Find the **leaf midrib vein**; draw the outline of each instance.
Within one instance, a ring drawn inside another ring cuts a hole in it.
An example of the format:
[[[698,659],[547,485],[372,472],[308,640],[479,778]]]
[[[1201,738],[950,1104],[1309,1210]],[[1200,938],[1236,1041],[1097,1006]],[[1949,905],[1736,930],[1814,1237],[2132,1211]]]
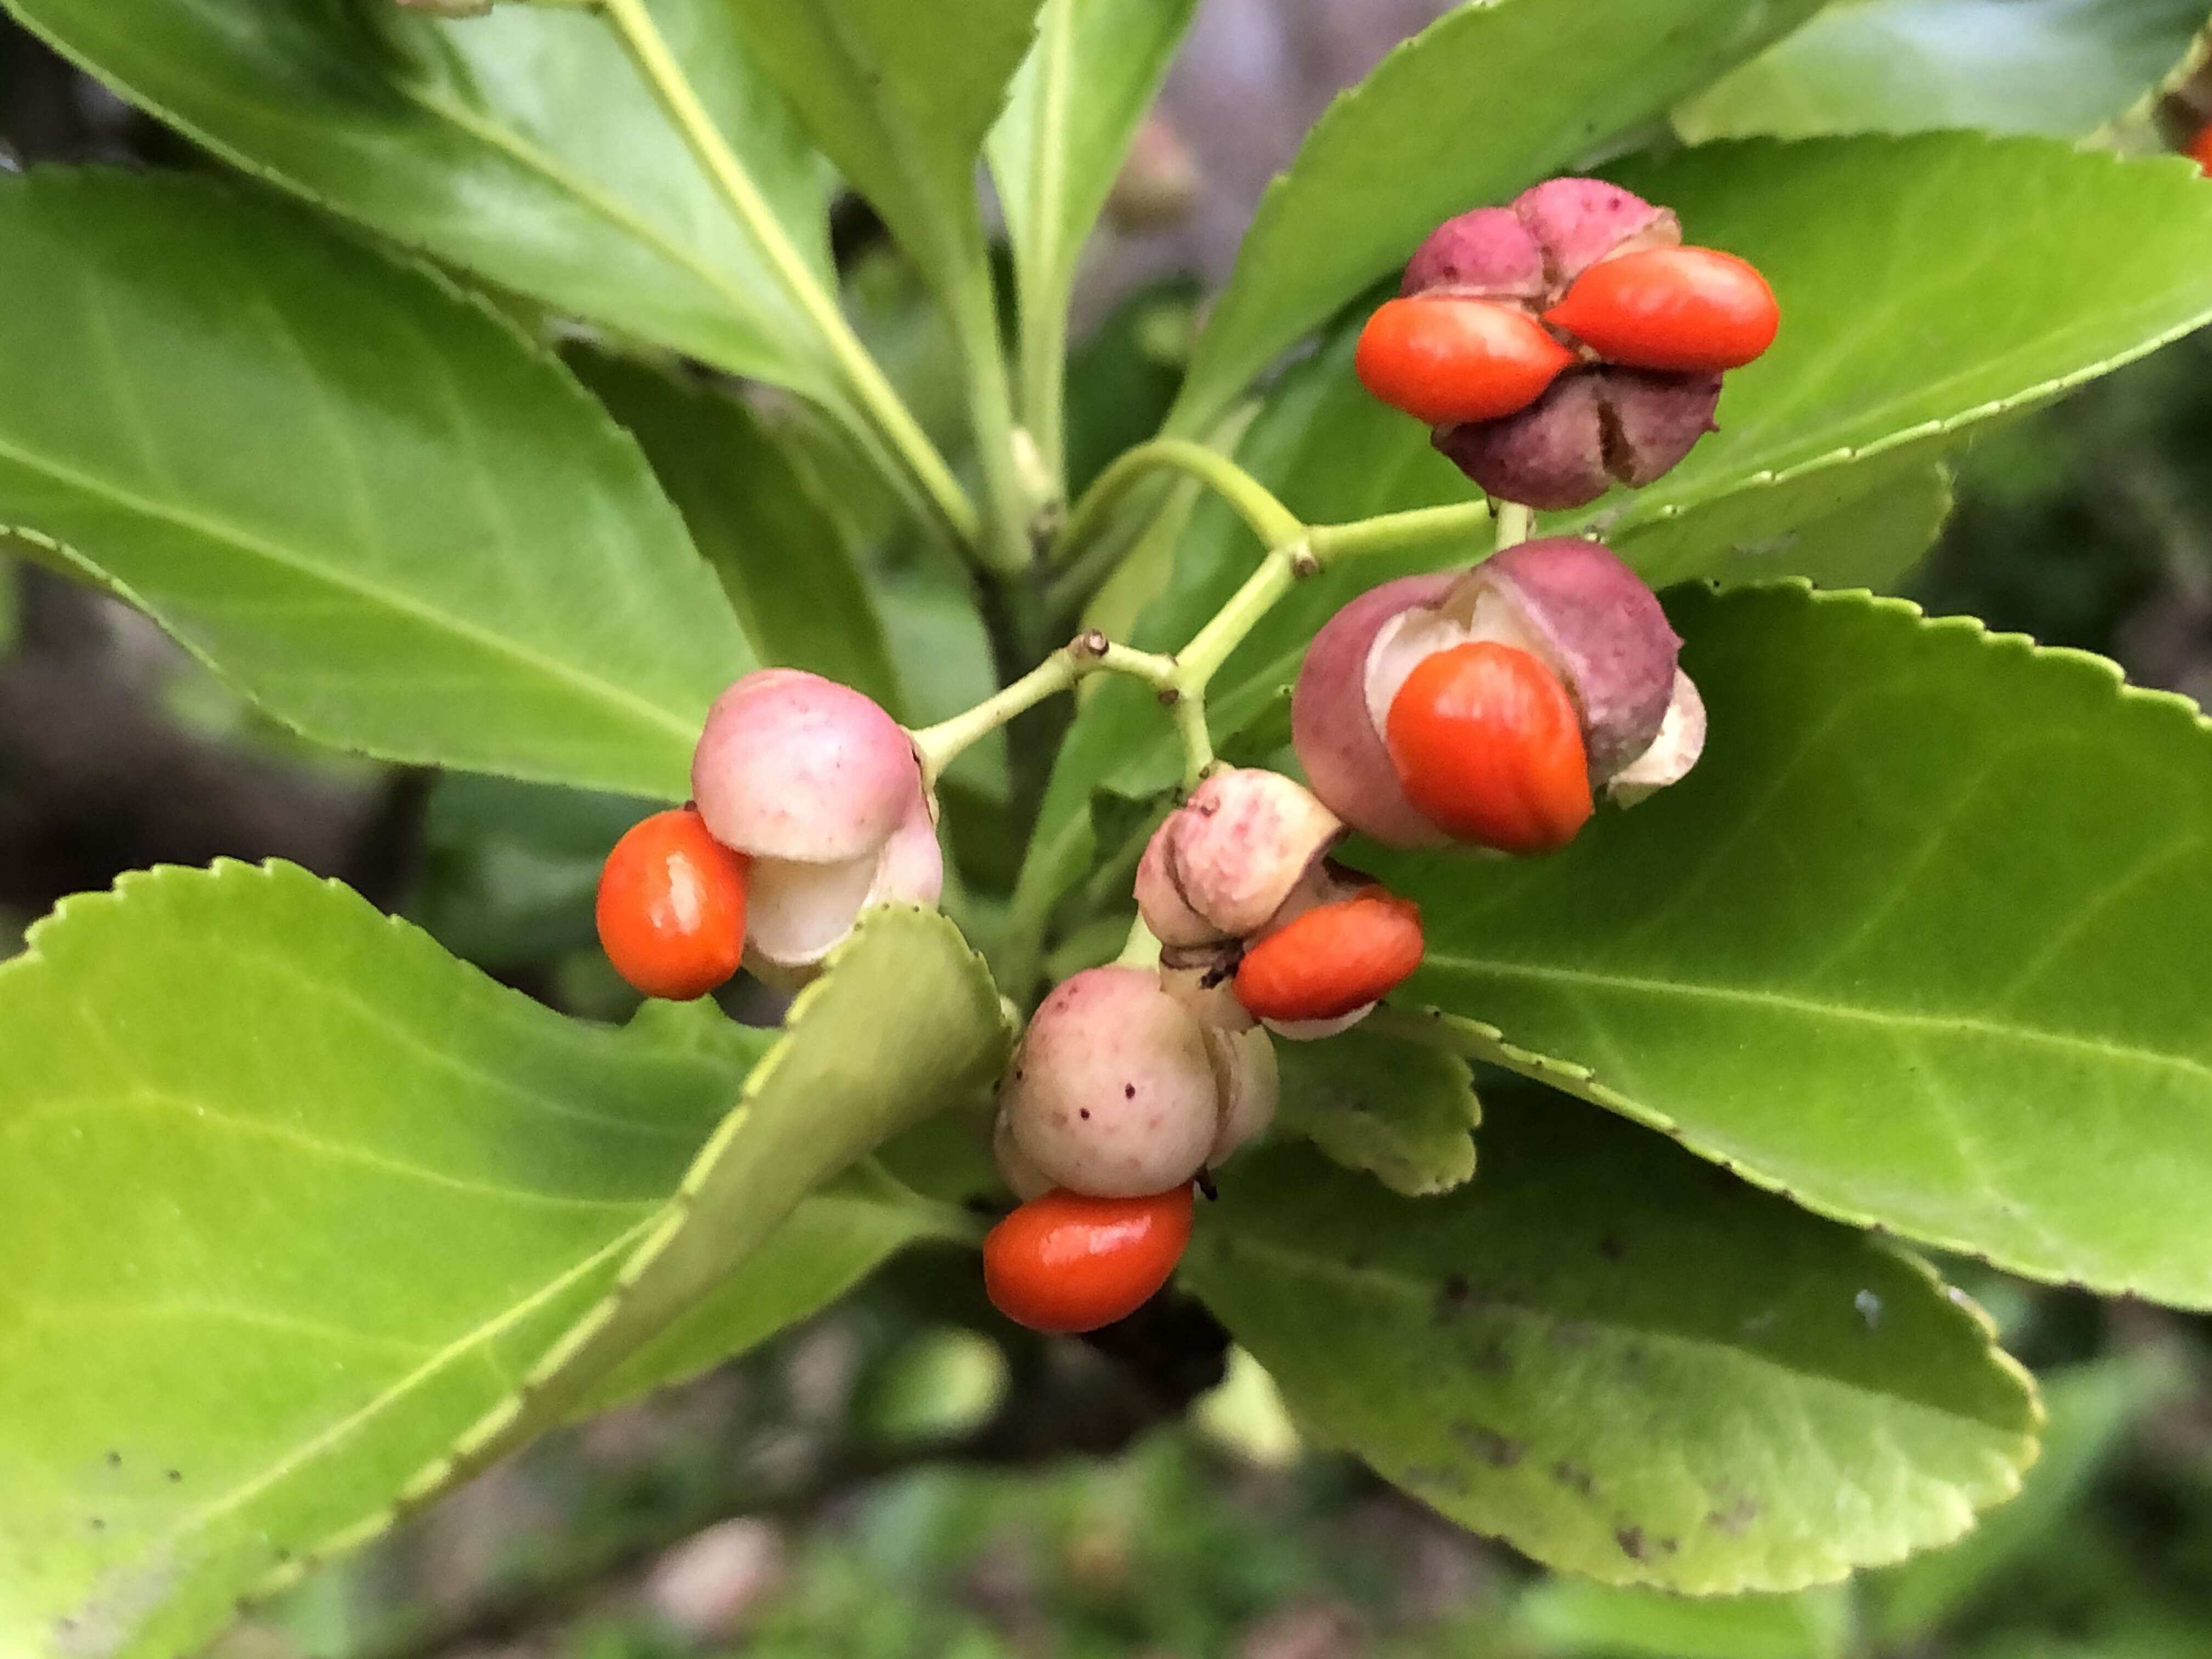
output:
[[[1772,1008],[1784,1012],[1895,1029],[1982,1036],[2053,1048],[2182,1072],[2212,1084],[2212,1066],[2191,1057],[2095,1037],[2027,1026],[1970,1014],[1929,1014],[1863,1006],[1770,990],[1455,955],[1431,950],[1424,965],[1499,978],[1546,981],[1581,988]]]
[[[122,509],[236,550],[392,611],[563,683],[599,702],[692,741],[696,725],[637,695],[528,646],[347,571],[306,559],[242,528],[180,507],[153,501],[110,480],[102,479],[0,438],[0,458]]]

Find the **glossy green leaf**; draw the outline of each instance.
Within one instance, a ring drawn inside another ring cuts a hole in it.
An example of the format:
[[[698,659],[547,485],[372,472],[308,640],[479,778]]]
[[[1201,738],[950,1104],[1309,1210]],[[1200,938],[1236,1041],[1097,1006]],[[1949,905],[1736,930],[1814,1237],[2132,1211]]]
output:
[[[575,349],[567,362],[643,448],[660,483],[682,513],[695,544],[714,571],[757,654],[765,663],[804,668],[859,690],[902,713],[884,632],[860,560],[843,526],[764,424],[745,404],[697,380],[593,351]]]
[[[711,697],[753,660],[742,634],[636,448],[562,370],[479,301],[327,231],[295,209],[180,177],[61,172],[0,179],[0,381],[44,390],[0,402],[0,520],[55,538],[277,717],[314,738],[380,756],[671,798],[685,793],[690,751]]]
[[[975,171],[986,138],[1002,106],[1009,82],[1030,47],[1039,0],[967,0],[951,7],[896,0],[720,0],[738,20],[759,62],[778,82],[824,151],[875,209],[943,296],[959,296],[974,283],[987,281]]]
[[[1811,489],[1816,474],[1849,471],[1859,482],[1835,488],[1857,495],[1923,467],[1977,428],[2107,372],[2212,319],[2212,192],[2185,163],[2164,158],[2130,161],[2049,140],[1952,134],[1715,144],[1619,168],[1620,181],[1677,208],[1692,238],[1747,257],[1771,279],[1782,307],[1783,330],[1766,356],[1730,377],[1713,434],[1667,477],[1633,495],[1620,493],[1566,522],[1623,529],[1714,509],[1735,495]],[[1661,584],[1711,568],[1686,541],[1639,559],[1639,568]]]
[[[1821,586],[1890,591],[1934,547],[1954,505],[1949,470],[1940,465],[1917,467],[1814,517],[1814,501],[1866,482],[1850,468],[1812,475],[1798,489],[1748,492],[1691,515],[1645,526],[1621,538],[1620,548],[1639,563],[1664,566],[1680,562],[1698,565],[1725,586],[1799,575]]]
[[[2199,1307],[2212,1305],[2212,1259],[2201,1220],[2212,1182],[2212,1048],[2199,945],[2212,928],[2212,728],[2182,699],[2126,689],[2102,659],[1985,634],[1969,618],[1929,623],[1907,604],[1781,586],[1675,594],[1671,608],[1711,717],[1708,750],[1687,781],[1631,812],[1603,812],[1570,849],[1537,861],[1477,866],[1446,855],[1378,857],[1377,874],[1422,903],[1429,955],[1407,994],[1502,1030],[1510,1043],[1574,1065],[1529,1068],[1680,1137],[1692,1148],[1819,1210],[1985,1256],[2022,1273]]]
[[[1784,33],[1817,9],[1818,0],[1501,0],[1456,8],[1392,53],[1359,87],[1339,98],[1313,130],[1291,167],[1270,186],[1200,341],[1170,429],[1202,434],[1241,389],[1281,352],[1403,261],[1442,219],[1475,205],[1500,201],[1594,152],[1607,137],[1638,125]]]
[[[0,1025],[9,1057],[0,1113],[10,1146],[0,1208],[0,1338],[14,1358],[0,1378],[0,1630],[11,1653],[163,1655],[192,1650],[265,1573],[380,1507],[604,1293],[739,1086],[753,1042],[732,1026],[719,1052],[671,1041],[659,1020],[616,1031],[570,1023],[451,960],[421,934],[289,866],[127,876],[117,893],[70,899],[0,974]]]
[[[1688,142],[1765,134],[1788,137],[1868,131],[1908,132],[1957,127],[2072,137],[2089,133],[2129,108],[2180,61],[2208,15],[2203,0],[1862,0],[1832,7],[1799,32],[1727,76],[1675,112],[1675,128]]]
[[[602,21],[587,10],[514,5],[458,23],[430,21],[378,0],[3,0],[17,18],[123,94],[236,163],[502,287],[741,373],[808,388],[818,380],[798,315]],[[652,0],[654,15],[805,265],[827,284],[829,173],[741,48],[723,0]]]
[[[1792,1595],[1687,1598],[1659,1591],[1600,1584],[1559,1577],[1534,1585],[1516,1605],[1516,1622],[1548,1651],[1559,1650],[1582,1659],[1841,1659],[1851,1626],[1848,1595],[1838,1589],[1819,1589]]]
[[[1182,1273],[1273,1376],[1294,1415],[1461,1524],[1498,1535],[1545,1564],[1614,1583],[1645,1583],[1701,1594],[1797,1589],[1957,1537],[1979,1510],[2011,1495],[2034,1450],[2039,1413],[2030,1379],[1992,1346],[1985,1320],[1915,1259],[1719,1175],[1658,1139],[1559,1098],[1523,1091],[1489,1103],[1480,1179],[1445,1197],[1403,1199],[1301,1148],[1269,1148],[1224,1170],[1219,1203],[1205,1207]]]
[[[655,1005],[620,1033],[567,1021],[449,959],[423,936],[302,872],[231,865],[127,878],[118,895],[72,899],[0,973],[0,1021],[11,1060],[0,1115],[20,1153],[0,1216],[0,1334],[23,1364],[0,1382],[0,1618],[12,1652],[161,1656],[195,1650],[240,1600],[267,1593],[574,1409],[631,1352],[702,1302],[814,1187],[897,1127],[970,1091],[1006,1045],[994,995],[947,923],[915,911],[874,911],[778,1033],[745,1031],[702,1006]],[[720,1301],[726,1346],[807,1307],[799,1285],[778,1285],[747,1307]],[[830,1294],[838,1278],[810,1261],[811,1289]]]
[[[1282,1091],[1277,1127],[1310,1139],[1338,1164],[1368,1172],[1393,1191],[1413,1197],[1437,1194],[1462,1185],[1476,1173],[1475,1131],[1482,1116],[1468,1065],[1459,1057],[1355,1030],[1326,1041],[1277,1042]]]

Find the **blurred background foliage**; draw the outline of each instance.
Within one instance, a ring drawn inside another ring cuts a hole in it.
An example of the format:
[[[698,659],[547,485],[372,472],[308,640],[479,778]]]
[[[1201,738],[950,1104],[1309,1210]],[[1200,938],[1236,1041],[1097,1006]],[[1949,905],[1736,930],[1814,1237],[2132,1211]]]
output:
[[[2045,1382],[2051,1432],[2024,1494],[1956,1547],[1806,1595],[1693,1601],[1556,1580],[1437,1518],[1297,1431],[1266,1377],[1184,1304],[1096,1343],[1046,1342],[1010,1329],[982,1304],[969,1259],[925,1250],[900,1261],[830,1315],[687,1387],[570,1429],[259,1614],[224,1642],[226,1659],[422,1659],[446,1655],[642,1659],[741,1653],[779,1659],[964,1659],[1142,1655],[1310,1659],[1433,1655],[1484,1659],[2203,1659],[2212,1655],[2212,1344],[2205,1321],[1950,1266]],[[618,1018],[631,1001],[592,946],[589,907],[599,862],[639,804],[488,779],[416,775],[312,750],[258,715],[125,609],[48,573],[36,548],[15,542],[0,559],[0,955],[55,898],[149,863],[283,856],[345,879],[508,982],[575,1013]],[[2197,337],[2002,428],[1958,459],[1952,520],[1903,589],[1925,606],[2117,657],[2137,683],[2212,695],[2212,342]],[[1083,293],[1069,447],[1077,483],[1154,427],[1173,390],[1203,281],[1219,275],[1258,190],[1330,93],[1439,8],[1430,0],[1212,0],[1115,200],[1113,228]],[[193,165],[181,147],[0,25],[0,133],[14,155]],[[926,416],[957,422],[943,343],[864,213],[839,224],[864,328]],[[986,878],[1012,854],[984,770],[950,799],[963,865]],[[977,650],[933,629],[925,572],[891,620],[917,635],[901,659],[980,669]],[[957,707],[971,686],[908,689]]]

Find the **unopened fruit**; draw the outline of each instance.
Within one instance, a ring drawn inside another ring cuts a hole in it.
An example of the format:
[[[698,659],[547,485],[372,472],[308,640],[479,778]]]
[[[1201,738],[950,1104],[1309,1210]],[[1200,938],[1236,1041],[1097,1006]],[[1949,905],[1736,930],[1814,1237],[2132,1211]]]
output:
[[[1194,947],[1247,937],[1263,929],[1289,900],[1329,846],[1344,834],[1343,823],[1304,787],[1282,775],[1261,769],[1233,767],[1212,774],[1160,824],[1145,849],[1133,884],[1139,913],[1154,936],[1170,949]]]
[[[883,708],[857,691],[800,670],[772,669],[745,675],[714,702],[694,756],[691,782],[700,817],[715,840],[751,859],[747,945],[756,965],[804,975],[849,933],[862,908],[884,902],[934,903],[941,892],[944,869],[931,803],[910,738]]]
[[[1084,970],[1055,987],[1033,1016],[1000,1091],[1000,1106],[1012,1144],[1030,1169],[1054,1184],[1090,1196],[1128,1197],[1156,1193],[1188,1181],[1273,1115],[1276,1090],[1270,1050],[1227,1040],[1232,1035],[1205,1023],[1166,988],[1155,969],[1115,965]]]

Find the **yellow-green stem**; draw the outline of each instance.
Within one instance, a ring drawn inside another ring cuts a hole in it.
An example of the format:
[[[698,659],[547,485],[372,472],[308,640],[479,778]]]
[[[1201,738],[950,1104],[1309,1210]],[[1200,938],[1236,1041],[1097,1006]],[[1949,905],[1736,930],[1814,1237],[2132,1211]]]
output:
[[[1176,665],[1171,659],[1114,643],[1092,631],[1081,635],[1046,658],[1038,666],[977,705],[947,720],[910,732],[927,784],[933,787],[951,762],[975,743],[1053,696],[1073,690],[1082,679],[1099,672],[1120,673],[1143,681],[1164,695],[1176,685]]]
[[[1528,540],[1534,533],[1534,513],[1529,507],[1512,502],[1502,502],[1496,508],[1496,529],[1493,544],[1493,550],[1502,550]]]
[[[1064,410],[1067,314],[1072,286],[1072,261],[1065,256],[1050,260],[1051,270],[1039,268],[1042,261],[1017,259],[1019,306],[1020,416],[1036,447],[1041,468],[1053,484],[1054,502],[1065,489]],[[1033,105],[1038,114],[1030,179],[1030,222],[1042,223],[1065,186],[1066,125],[1057,118],[1051,91],[1074,73],[1073,0],[1045,0],[1037,24],[1037,76],[1041,90]],[[1048,236],[1044,246],[1057,246]]]
[[[1264,545],[1272,548],[1304,535],[1304,526],[1284,505],[1232,459],[1207,446],[1183,439],[1164,438],[1154,440],[1126,452],[1092,482],[1072,512],[1053,550],[1052,562],[1058,568],[1079,556],[1089,541],[1104,527],[1117,501],[1135,483],[1153,472],[1178,472],[1197,478],[1219,495],[1241,516]]]
[[[1477,544],[1480,532],[1490,526],[1492,510],[1486,500],[1384,514],[1349,524],[1315,526],[1309,534],[1316,556],[1326,566],[1373,552],[1394,551],[1424,546],[1468,543],[1471,554],[1483,550]]]

